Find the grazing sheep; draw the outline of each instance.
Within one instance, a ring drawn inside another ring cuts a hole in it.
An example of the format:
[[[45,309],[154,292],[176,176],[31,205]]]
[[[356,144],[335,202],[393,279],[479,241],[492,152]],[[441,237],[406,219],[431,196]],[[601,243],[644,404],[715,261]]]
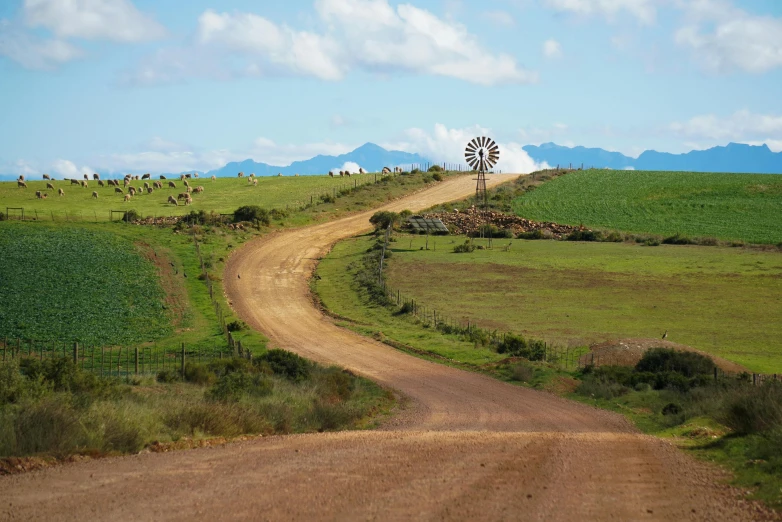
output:
[[[176,188],[176,186],[175,182],[171,181],[168,182],[168,187],[171,188]]]
[[[123,184],[126,188],[130,183],[130,180],[126,178],[123,180]]]
[[[180,174],[180,181],[184,181],[185,179],[185,174]]]
[[[216,181],[216,179],[217,179],[215,175],[212,175],[211,178],[212,181]]]
[[[147,182],[145,182],[144,185],[143,185],[145,189],[148,189],[149,187],[149,183]]]
[[[178,200],[187,199],[189,196],[189,194],[187,193],[179,193],[177,197]]]
[[[199,173],[198,172],[194,172],[193,175],[194,178],[198,178],[199,177]]]
[[[249,185],[250,183],[251,185],[254,180],[251,178],[247,178],[248,184]]]
[[[124,190],[122,188],[116,187],[115,188],[115,193],[124,194]]]
[[[173,196],[169,196],[167,202],[176,205],[174,206],[178,206],[178,202],[177,201]]]
[[[151,174],[149,173],[145,173],[142,177],[141,179],[143,180],[146,179],[151,179]]]
[[[297,173],[296,172],[295,177],[299,177],[299,174]]]
[[[41,199],[46,199],[48,198],[48,194],[47,193],[43,193]]]
[[[93,175],[93,179],[95,180],[99,180],[100,179],[100,175],[98,173],[94,173]]]
[[[345,171],[345,175],[346,177],[350,177],[351,175],[349,171]]]
[[[283,174],[282,173],[278,173],[278,177],[283,177]]]
[[[157,181],[153,183],[154,188],[161,189],[163,188],[163,184],[160,182]]]
[[[152,187],[148,187],[147,190],[148,194],[152,194],[154,189]]]
[[[87,174],[84,174],[83,176],[84,180],[89,180],[89,178]]]
[[[105,185],[104,181],[102,180],[98,180],[98,184],[100,187],[104,187]]]
[[[186,173],[188,174],[185,174],[185,178],[190,179],[192,178],[192,175],[190,173]]]
[[[124,177],[124,179],[129,180],[133,177],[132,176],[131,174],[126,174]]]
[[[53,184],[47,182],[46,186],[47,190],[49,189],[54,190],[55,186],[54,188]]]
[[[93,191],[92,196],[93,198],[97,199],[98,197],[98,193],[97,191]]]
[[[160,175],[159,178],[161,180],[165,180],[167,179],[164,175]]]
[[[329,176],[333,178],[334,177],[334,173],[330,171],[329,174]]]
[[[188,194],[192,193],[192,189],[193,190],[190,186],[187,186],[186,191]]]
[[[133,177],[134,180],[139,180],[140,178],[140,176],[138,175],[136,175],[134,176]]]
[[[73,185],[78,185],[80,184],[79,180],[74,179],[70,179],[70,184]]]
[[[365,169],[361,168],[359,168],[359,174],[365,174],[368,172]]]
[[[239,179],[240,178],[244,177],[244,173],[243,172],[239,172],[238,175]]]
[[[47,174],[43,174],[43,180],[51,180],[51,177]]]
[[[257,186],[258,182],[257,179],[254,179],[253,182],[253,186]]]
[[[124,201],[126,202],[130,201],[132,197],[131,194],[126,194],[124,197]]]
[[[35,192],[36,198],[41,199],[42,199],[42,193],[41,191],[37,191]]]
[[[18,179],[18,181],[25,181],[25,179],[24,175],[20,175]]]
[[[391,172],[391,171],[388,167],[384,167],[382,170],[382,174],[385,175],[390,174]]]
[[[17,184],[18,188],[27,188],[27,186],[25,182],[21,180],[17,180]]]
[[[81,186],[84,188],[88,188],[88,181],[84,180],[85,181],[81,181]]]
[[[187,180],[186,179],[184,180],[183,181],[184,186],[189,187],[189,184]]]
[[[185,201],[185,205],[191,205],[193,201],[191,197],[189,195]]]
[[[60,196],[64,196],[64,192],[62,188],[61,188],[59,189],[58,190],[58,195]]]
[[[192,191],[195,193],[203,193],[204,191],[204,187],[202,186],[198,186]]]
[[[136,188],[131,186],[131,187],[128,188],[128,194],[132,195],[130,196],[135,196],[137,192],[137,190]]]

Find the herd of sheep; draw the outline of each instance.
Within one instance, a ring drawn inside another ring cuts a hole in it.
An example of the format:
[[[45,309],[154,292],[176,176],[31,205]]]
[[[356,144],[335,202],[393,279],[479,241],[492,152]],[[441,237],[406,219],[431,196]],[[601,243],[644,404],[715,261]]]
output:
[[[151,174],[136,175],[126,174],[122,181],[124,186],[120,187],[120,181],[116,179],[102,180],[96,172],[91,178],[101,187],[114,187],[114,193],[122,195],[125,202],[130,202],[135,195],[144,193],[151,194],[156,190],[163,189],[165,180],[168,188],[177,188],[176,182],[167,180],[165,175],[160,175],[160,181],[151,181]],[[191,187],[189,180],[200,177],[198,173],[191,174],[180,174],[180,180],[184,186],[186,191],[178,194],[176,198],[170,194],[165,202],[178,206],[180,201],[184,200],[185,206],[193,203],[192,194],[199,194],[205,191],[203,186]],[[53,183],[54,179],[49,174],[43,174],[43,180],[47,181],[45,190],[57,190],[59,196],[65,196],[64,188],[56,188]],[[62,178],[65,182],[85,188],[89,188],[90,175],[84,174],[84,180]],[[26,189],[27,185],[24,176],[20,175],[17,181],[18,188]],[[38,199],[47,199],[49,194],[45,191],[36,191],[35,194]],[[254,173],[247,178],[250,185],[257,186],[258,181]],[[351,173],[347,170],[338,172],[340,177],[350,177]],[[143,181],[143,188],[131,186],[133,181]],[[381,174],[386,175],[392,172],[390,168],[384,167]],[[92,198],[98,199],[99,195],[98,191],[92,191]],[[365,169],[359,168],[359,174],[366,174]],[[395,167],[393,172],[402,172],[401,168]],[[243,178],[245,173],[239,172],[238,177]],[[334,177],[335,172],[329,172],[329,176]],[[216,180],[216,176],[211,176],[212,181]],[[282,177],[281,172],[277,176]]]

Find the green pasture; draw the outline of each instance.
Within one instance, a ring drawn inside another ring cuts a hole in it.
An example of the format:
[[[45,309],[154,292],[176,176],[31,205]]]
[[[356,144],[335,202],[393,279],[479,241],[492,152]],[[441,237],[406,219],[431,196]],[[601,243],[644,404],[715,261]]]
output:
[[[223,213],[231,213],[237,208],[244,205],[257,205],[269,209],[299,208],[311,202],[317,203],[320,196],[337,194],[341,190],[375,182],[375,174],[364,174],[346,178],[323,176],[277,177],[258,178],[257,187],[247,182],[249,178],[219,178],[214,181],[208,178],[188,179],[191,187],[204,186],[204,193],[192,194],[193,204],[186,207],[182,201],[177,207],[166,201],[170,195],[176,197],[187,189],[179,179],[163,180],[164,188],[138,194],[128,202],[124,202],[124,194],[116,193],[113,186],[99,187],[97,182],[90,179],[88,189],[60,180],[51,182],[56,189],[47,191],[45,181],[27,181],[28,189],[18,188],[16,182],[0,182],[0,212],[6,213],[6,208],[23,208],[27,219],[66,221],[109,221],[111,209],[117,211],[135,210],[143,216],[174,216],[187,214],[190,210]],[[36,198],[36,191],[48,192],[48,196],[45,200]],[[130,186],[142,189],[144,181],[133,181]],[[168,181],[176,183],[176,188],[168,188]],[[57,196],[59,187],[63,189],[65,196]],[[8,211],[10,216],[17,216],[20,211]],[[98,193],[98,198],[91,197],[94,191]],[[121,217],[115,214],[114,219]]]
[[[548,221],[599,228],[616,229],[629,232],[671,235],[678,233],[693,237],[714,237],[725,240],[741,240],[754,243],[782,243],[782,176],[770,175],[598,170],[586,170],[570,173],[548,182],[513,201],[513,209],[519,216],[539,221]]]
[[[552,343],[574,347],[617,338],[658,338],[668,329],[668,339],[729,359],[758,372],[782,374],[782,254],[741,248],[670,246],[649,247],[620,243],[589,243],[549,241],[495,240],[493,249],[456,254],[451,251],[464,237],[429,237],[429,250],[423,250],[426,239],[420,236],[401,236],[391,245],[392,255],[386,267],[388,286],[455,321],[470,321],[488,329],[517,332]],[[371,240],[363,238],[339,244],[323,263],[337,279],[347,265],[370,246]],[[324,274],[319,289],[338,284]],[[349,295],[334,295],[326,304],[352,299]]]

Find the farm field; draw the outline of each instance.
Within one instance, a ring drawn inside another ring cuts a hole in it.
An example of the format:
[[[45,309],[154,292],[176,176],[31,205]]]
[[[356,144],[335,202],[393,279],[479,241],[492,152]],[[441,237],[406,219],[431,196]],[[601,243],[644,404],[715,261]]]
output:
[[[402,237],[391,246],[393,253],[385,269],[389,287],[455,320],[469,320],[485,328],[516,332],[572,347],[620,338],[658,338],[668,329],[669,339],[744,365],[757,372],[782,373],[781,353],[782,321],[782,254],[732,248],[681,246],[646,247],[628,244],[513,240],[509,252],[504,252],[495,239],[495,249],[459,254],[451,253],[454,244],[464,239],[452,237],[430,238],[430,251],[422,250],[426,238],[418,236]],[[328,259],[343,264],[355,259],[370,247],[369,238],[339,244]],[[511,241],[502,239],[502,247]]]
[[[372,173],[345,178],[324,176],[277,177],[258,178],[258,186],[248,184],[247,178],[219,178],[214,181],[202,178],[189,180],[191,187],[204,186],[203,194],[193,194],[193,205],[186,206],[181,201],[178,207],[166,202],[169,196],[176,197],[186,189],[179,179],[163,181],[165,188],[156,190],[151,194],[144,193],[134,196],[131,201],[125,203],[123,194],[115,193],[115,186],[99,187],[96,181],[89,180],[89,187],[85,188],[59,180],[52,182],[56,190],[46,190],[46,181],[27,181],[28,189],[18,188],[16,182],[0,182],[0,212],[5,213],[8,207],[23,208],[27,219],[66,221],[109,221],[111,210],[122,211],[133,209],[143,216],[171,216],[184,215],[194,210],[229,214],[242,205],[258,205],[268,209],[276,208],[299,207],[311,201],[317,202],[320,195],[333,195],[342,189],[374,182],[375,177]],[[48,191],[48,198],[44,200],[36,198],[35,191]],[[130,186],[143,188],[143,181],[133,181]],[[66,194],[61,197],[56,194],[60,187]],[[174,182],[177,188],[168,188],[168,181]],[[17,216],[19,211],[9,211],[10,216]],[[94,190],[100,196],[96,199],[91,197]]]
[[[517,214],[528,219],[599,228],[666,235],[681,234],[692,237],[714,237],[725,240],[741,240],[754,243],[782,243],[782,176],[770,175],[593,170],[573,172],[546,183],[513,201],[513,210]]]
[[[140,255],[131,242],[104,231],[23,224],[0,227],[0,300],[3,310],[0,314],[0,331],[4,336],[46,340],[67,340],[95,344],[126,344],[158,339],[171,333],[170,314],[165,310],[164,293],[158,282],[154,266]]]

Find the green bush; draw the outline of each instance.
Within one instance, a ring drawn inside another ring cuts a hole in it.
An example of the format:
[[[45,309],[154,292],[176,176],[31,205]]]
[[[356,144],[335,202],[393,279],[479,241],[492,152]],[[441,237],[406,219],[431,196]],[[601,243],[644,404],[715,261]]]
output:
[[[324,194],[320,196],[319,197],[320,201],[325,204],[334,203],[336,202],[336,198],[333,195],[329,194]]]
[[[518,239],[533,240],[538,240],[545,239],[545,235],[541,229],[537,229],[525,232],[521,232],[516,236]]]
[[[443,181],[444,178],[443,175],[438,172],[434,172],[436,173],[432,174],[432,179],[435,181],[439,181],[437,182]]]
[[[511,366],[510,371],[510,378],[515,381],[527,383],[531,381],[534,377],[534,373],[533,369],[526,365],[522,363],[518,363]]]
[[[319,373],[317,381],[322,391],[322,397],[327,400],[336,400],[343,401],[348,400],[351,396],[355,386],[355,376],[348,372],[337,368],[329,368],[323,372]]]
[[[137,221],[141,219],[141,215],[135,210],[129,210],[123,213],[122,221],[131,222]]]
[[[235,320],[226,324],[226,326],[229,332],[233,332],[242,331],[248,329],[248,325],[240,320]]]
[[[374,226],[376,230],[385,229],[398,223],[400,219],[400,215],[397,213],[389,211],[379,211],[372,215],[369,221]]]
[[[545,342],[537,340],[526,340],[523,336],[512,334],[507,334],[497,343],[497,352],[501,354],[506,354],[513,356],[522,357],[531,361],[543,360],[545,357]]]
[[[775,382],[770,382],[760,386],[745,385],[734,393],[726,400],[726,404],[722,419],[725,424],[737,432],[742,434],[782,432],[782,384]]]
[[[596,231],[586,230],[575,230],[566,237],[566,241],[582,241],[586,242],[593,241],[599,241],[601,237],[600,233]]]
[[[271,368],[274,374],[282,376],[293,382],[300,382],[306,380],[310,377],[311,364],[305,359],[294,353],[279,349],[272,349],[256,360],[259,362],[266,362]]]
[[[274,384],[272,380],[266,376],[259,374],[252,374],[244,372],[233,372],[222,376],[212,388],[207,392],[207,396],[212,400],[226,402],[237,402],[244,396],[262,397],[270,395],[273,392]]]
[[[453,253],[470,253],[474,251],[475,247],[470,240],[466,240],[463,244],[460,244],[453,247]]]
[[[513,232],[508,229],[501,229],[492,224],[484,224],[468,234],[471,237],[488,237],[501,239],[506,238],[513,238],[514,236]]]
[[[708,357],[695,352],[681,351],[665,348],[653,348],[646,351],[641,359],[635,367],[637,371],[642,372],[662,373],[663,372],[676,372],[688,377],[694,377],[701,374],[712,374],[716,364]]]
[[[210,369],[206,364],[186,362],[185,369],[185,381],[188,382],[204,386],[213,384],[217,380],[217,376]]]
[[[181,374],[179,371],[172,369],[164,369],[159,371],[156,378],[158,382],[163,383],[171,383],[178,382],[181,378]]]
[[[695,241],[688,237],[677,233],[675,235],[664,238],[662,241],[663,244],[682,245],[690,245],[695,244]]]
[[[234,222],[251,222],[257,224],[268,226],[270,224],[271,220],[269,211],[256,205],[249,205],[247,206],[243,206],[235,210],[233,217]]]
[[[428,170],[428,172],[432,173],[437,173],[444,172],[444,169],[440,166],[436,164],[433,164]]]

